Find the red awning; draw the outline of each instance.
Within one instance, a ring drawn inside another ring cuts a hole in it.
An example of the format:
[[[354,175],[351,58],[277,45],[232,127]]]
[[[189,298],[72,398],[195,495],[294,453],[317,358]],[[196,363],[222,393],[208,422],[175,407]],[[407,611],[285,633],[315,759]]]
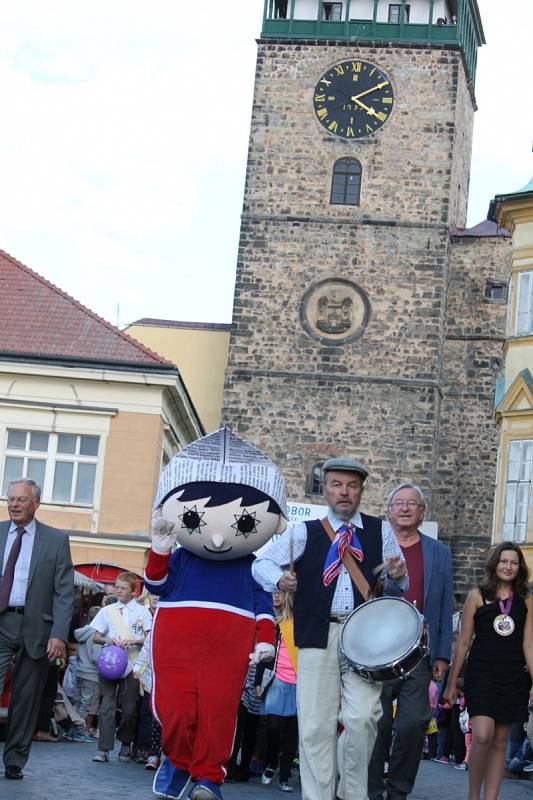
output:
[[[114,584],[117,577],[121,572],[133,571],[113,564],[101,563],[89,563],[87,564],[79,564],[75,565],[75,570],[84,575],[90,579],[99,583],[110,583]],[[143,577],[134,571],[134,573],[141,579]]]

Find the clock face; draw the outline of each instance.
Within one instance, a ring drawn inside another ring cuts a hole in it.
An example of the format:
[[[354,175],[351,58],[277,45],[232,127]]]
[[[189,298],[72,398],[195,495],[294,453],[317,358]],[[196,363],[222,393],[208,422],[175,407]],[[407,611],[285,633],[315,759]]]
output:
[[[360,139],[371,135],[380,129],[391,115],[394,103],[394,96],[391,83],[387,75],[374,64],[364,61],[350,59],[339,63],[324,73],[316,85],[313,100],[315,114],[322,126],[332,134],[348,139]]]

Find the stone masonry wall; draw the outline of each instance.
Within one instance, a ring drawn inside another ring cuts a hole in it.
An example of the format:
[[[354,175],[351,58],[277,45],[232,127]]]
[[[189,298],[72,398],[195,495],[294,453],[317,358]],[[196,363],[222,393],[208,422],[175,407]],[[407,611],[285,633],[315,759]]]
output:
[[[350,216],[354,221],[375,217],[416,222],[449,222],[450,213],[451,175],[454,166],[454,192],[460,191],[462,208],[466,207],[467,176],[460,176],[460,171],[468,170],[473,110],[466,88],[461,57],[457,51],[377,47],[349,44],[284,44],[259,42],[244,210],[251,214],[327,214],[328,219]],[[327,133],[316,118],[312,106],[315,85],[323,73],[337,63],[353,57],[371,61],[387,72],[393,85],[396,104],[389,120],[377,134],[366,139],[346,141]],[[363,168],[362,198],[360,207],[330,206],[329,201],[332,166],[337,159],[346,156],[359,158]],[[453,198],[455,223],[457,201]],[[458,95],[462,107],[456,110]]]
[[[288,497],[306,502],[306,476],[313,465],[335,455],[350,455],[361,459],[369,468],[370,476],[367,482],[363,507],[370,513],[384,514],[385,498],[395,483],[410,476],[431,492],[430,474],[435,443],[435,390],[392,386],[386,383],[358,381],[347,374],[344,381],[310,377],[296,380],[289,373],[267,374],[252,370],[232,370],[229,374],[223,419],[230,420],[238,428],[238,432],[265,450],[282,470],[288,485]]]
[[[505,280],[511,240],[503,237],[465,238],[454,239],[450,262],[450,287],[448,295],[446,335],[442,389],[443,397],[439,431],[438,469],[435,477],[434,512],[440,527],[439,537],[451,545],[454,558],[457,597],[463,599],[466,593],[479,579],[491,540],[498,439],[497,427],[493,418],[495,380],[502,372],[506,303],[490,301],[485,296],[486,280]]]
[[[222,420],[269,453],[286,475],[290,499],[306,500],[307,476],[315,463],[340,453],[361,458],[371,470],[362,508],[383,515],[386,495],[395,483],[408,478],[422,485],[430,499],[429,517],[439,522],[442,539],[450,542],[456,559],[458,599],[479,562],[480,545],[490,534],[495,448],[492,401],[500,344],[502,308],[484,302],[484,280],[498,270],[499,260],[486,240],[451,240],[450,230],[465,219],[473,117],[473,107],[459,53],[453,50],[376,47],[347,44],[260,41],[259,46],[230,347]],[[311,103],[318,78],[334,64],[354,57],[374,62],[390,76],[395,91],[395,110],[379,133],[363,141],[346,142],[327,133],[315,117]],[[370,312],[357,337],[340,345],[310,334],[302,322],[309,288],[331,279],[356,283],[369,299]],[[363,167],[359,206],[330,205],[331,173],[336,159],[346,156],[358,157]]]
[[[447,233],[441,228],[420,228],[256,220],[242,223],[233,317],[233,332],[230,350],[230,366],[292,371],[297,381],[299,372],[317,375],[374,375],[395,380],[436,380],[440,377],[441,319],[445,301]],[[328,346],[311,338],[300,323],[301,304],[307,288],[318,280],[333,276],[353,280],[369,295],[372,315],[362,337],[344,346]]]
[[[474,118],[472,112],[471,98],[464,71],[459,65],[454,65],[453,81],[456,88],[455,121],[454,130],[454,143],[451,167],[449,203],[449,221],[450,229],[466,227],[468,197],[470,178],[470,167]]]

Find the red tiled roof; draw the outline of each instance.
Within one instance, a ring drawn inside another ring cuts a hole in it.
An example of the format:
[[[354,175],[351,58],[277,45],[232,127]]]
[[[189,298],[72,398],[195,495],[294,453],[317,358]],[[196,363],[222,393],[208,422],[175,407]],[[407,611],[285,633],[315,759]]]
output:
[[[48,358],[67,358],[109,363],[169,367],[171,363],[103,319],[45,279],[0,249],[0,354],[12,354]]]

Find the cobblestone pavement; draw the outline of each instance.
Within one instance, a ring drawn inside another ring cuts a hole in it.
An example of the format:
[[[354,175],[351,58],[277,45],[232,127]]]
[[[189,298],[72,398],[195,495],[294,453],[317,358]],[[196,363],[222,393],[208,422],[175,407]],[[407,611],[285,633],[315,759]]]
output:
[[[56,744],[34,743],[23,781],[6,781],[0,772],[0,800],[116,800],[153,800],[154,796],[150,789],[154,775],[135,763],[124,764],[117,762],[115,753],[111,762],[107,764],[92,763],[92,757],[96,749],[90,744],[60,742]],[[441,800],[462,800],[466,798],[467,774],[452,767],[423,761],[411,800],[431,800],[436,796]],[[225,800],[253,800],[281,798],[276,783],[263,787],[257,777],[248,783],[242,784],[228,784],[224,789]],[[500,793],[501,800],[533,800],[533,780],[506,780]],[[302,800],[298,786],[291,796],[294,800]]]

